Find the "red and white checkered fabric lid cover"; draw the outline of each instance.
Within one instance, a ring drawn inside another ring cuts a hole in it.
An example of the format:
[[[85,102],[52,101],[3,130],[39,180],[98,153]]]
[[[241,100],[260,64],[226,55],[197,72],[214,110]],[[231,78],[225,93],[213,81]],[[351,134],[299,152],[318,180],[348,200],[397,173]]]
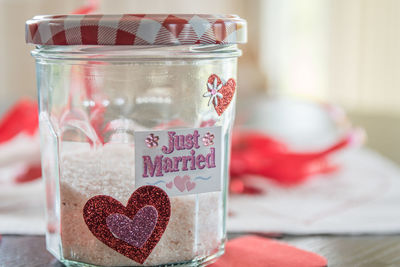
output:
[[[246,21],[235,15],[174,14],[124,14],[122,15],[71,15],[37,16],[26,22],[26,42],[41,45],[172,45],[195,44],[229,44],[246,43],[247,39],[247,34]]]

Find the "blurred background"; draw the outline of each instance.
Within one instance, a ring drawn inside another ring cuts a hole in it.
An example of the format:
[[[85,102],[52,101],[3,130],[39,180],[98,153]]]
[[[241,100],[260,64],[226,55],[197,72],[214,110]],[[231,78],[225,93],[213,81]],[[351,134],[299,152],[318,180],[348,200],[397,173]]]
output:
[[[400,164],[400,143],[395,141],[400,134],[399,118],[400,114],[400,53],[398,48],[400,44],[398,15],[400,10],[400,2],[395,0],[218,0],[187,1],[183,0],[112,0],[101,0],[98,13],[234,13],[248,20],[248,44],[241,46],[244,52],[239,64],[239,102],[251,95],[265,92],[272,96],[287,96],[298,99],[327,103],[333,103],[345,109],[354,124],[364,127],[368,135],[368,146],[375,149]],[[0,86],[0,114],[4,113],[10,106],[23,96],[36,98],[35,73],[34,64],[29,52],[33,47],[24,43],[24,21],[38,14],[65,14],[84,4],[83,0],[56,1],[52,0],[0,0]]]

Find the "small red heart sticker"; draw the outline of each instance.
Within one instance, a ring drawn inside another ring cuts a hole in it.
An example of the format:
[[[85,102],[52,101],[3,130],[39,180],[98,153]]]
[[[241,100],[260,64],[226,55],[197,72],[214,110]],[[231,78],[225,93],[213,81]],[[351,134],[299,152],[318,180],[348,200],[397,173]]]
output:
[[[155,186],[142,186],[132,193],[126,207],[112,197],[103,195],[95,196],[88,200],[84,207],[83,212],[84,220],[92,234],[99,240],[111,248],[123,255],[141,264],[143,264],[150,254],[161,238],[168,224],[171,212],[170,200],[166,192],[160,188]]]
[[[234,79],[230,78],[227,82],[223,83],[219,76],[213,73],[208,79],[207,84],[207,92],[202,96],[206,97],[210,97],[209,104],[212,103],[218,115],[221,116],[228,107],[232,100],[233,99],[236,87],[236,83]]]

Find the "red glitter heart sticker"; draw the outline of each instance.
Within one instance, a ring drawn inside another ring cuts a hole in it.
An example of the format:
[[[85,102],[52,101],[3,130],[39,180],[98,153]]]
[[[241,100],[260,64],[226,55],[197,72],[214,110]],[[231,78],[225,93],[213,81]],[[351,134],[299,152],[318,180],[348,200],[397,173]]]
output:
[[[216,74],[212,74],[208,79],[207,86],[207,92],[202,96],[206,97],[210,97],[209,104],[212,103],[218,115],[221,116],[227,108],[232,100],[233,99],[236,87],[236,83],[234,79],[231,78],[224,84],[221,80]]]
[[[84,207],[83,212],[84,220],[90,230],[95,237],[108,246],[123,255],[141,264],[143,264],[150,254],[161,238],[168,224],[171,212],[170,200],[167,194],[161,188],[154,186],[142,186],[133,193],[128,201],[127,206],[123,206],[120,202],[109,196],[101,195],[95,196],[88,200]]]

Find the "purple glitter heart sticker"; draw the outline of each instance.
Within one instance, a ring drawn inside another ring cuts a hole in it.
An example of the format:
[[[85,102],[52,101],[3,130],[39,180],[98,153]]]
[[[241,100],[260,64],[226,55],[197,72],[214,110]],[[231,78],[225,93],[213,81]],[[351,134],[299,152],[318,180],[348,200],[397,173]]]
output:
[[[133,219],[119,213],[115,213],[110,215],[106,218],[106,223],[112,234],[117,238],[124,241],[129,244],[136,247],[141,248],[149,238],[154,230],[157,222],[158,214],[156,208],[152,206],[145,206],[139,210]]]

